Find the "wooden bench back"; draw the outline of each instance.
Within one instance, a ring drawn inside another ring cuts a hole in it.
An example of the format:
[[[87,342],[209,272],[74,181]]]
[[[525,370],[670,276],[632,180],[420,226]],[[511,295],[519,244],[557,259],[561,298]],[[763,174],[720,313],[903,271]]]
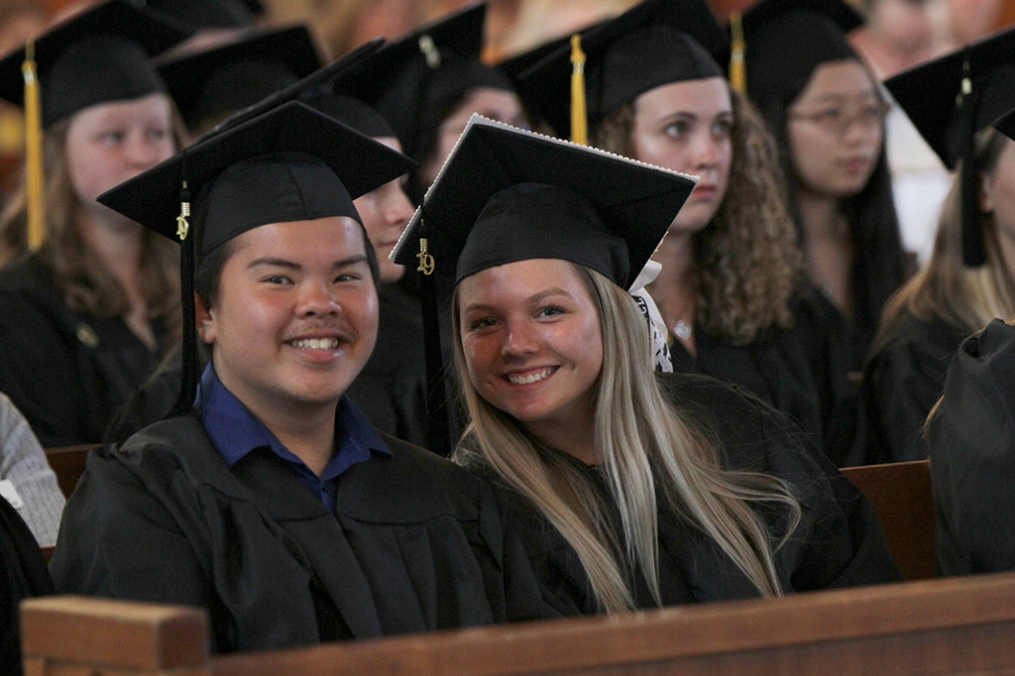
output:
[[[799,594],[787,598],[686,606],[609,617],[588,617],[389,638],[355,643],[336,643],[302,649],[207,657],[204,612],[191,609],[72,597],[54,597],[29,600],[22,605],[22,632],[25,673],[31,676],[86,673],[96,676],[200,676],[235,676],[424,674],[443,676],[591,675],[707,674],[837,676],[867,673],[887,676],[1015,674],[1015,573]]]
[[[72,493],[85,470],[88,452],[98,444],[89,444],[45,449],[47,459],[57,478],[61,490],[68,499]]]
[[[907,580],[929,579],[937,575],[934,550],[935,513],[928,460],[845,468],[841,472],[868,497],[878,515],[892,556]]]

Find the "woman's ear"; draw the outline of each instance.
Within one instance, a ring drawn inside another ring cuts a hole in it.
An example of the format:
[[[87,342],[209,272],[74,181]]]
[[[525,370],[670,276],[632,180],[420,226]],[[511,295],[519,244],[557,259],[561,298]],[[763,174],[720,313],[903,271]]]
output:
[[[198,334],[203,342],[207,344],[213,344],[215,341],[215,319],[212,311],[200,297],[196,292],[194,298],[195,317]]]

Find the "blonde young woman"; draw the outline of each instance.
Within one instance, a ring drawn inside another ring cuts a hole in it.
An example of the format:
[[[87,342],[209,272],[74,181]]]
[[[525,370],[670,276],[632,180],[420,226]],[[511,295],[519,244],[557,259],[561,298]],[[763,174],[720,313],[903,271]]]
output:
[[[1015,60],[1010,55],[1015,47],[1015,31],[1009,31],[962,52],[956,52],[887,81],[892,92],[945,163],[959,172],[944,203],[931,258],[927,265],[887,302],[866,368],[864,383],[871,437],[869,462],[895,462],[927,458],[927,446],[922,430],[930,410],[941,395],[948,366],[964,338],[984,328],[991,320],[1015,315],[1015,248],[1011,245],[1015,226],[1015,142],[988,126],[1015,103],[1011,87],[1015,72]],[[963,63],[967,57],[978,75],[971,84],[976,100],[975,110],[966,105],[967,120],[954,104],[962,86]],[[961,137],[963,124],[972,136],[967,149],[958,149],[947,137]],[[935,82],[934,97],[927,101],[928,82]]]
[[[647,321],[624,289],[646,262],[691,188],[686,177],[474,118],[396,252],[396,261],[408,263],[420,249],[422,236],[439,272],[457,279],[453,308],[456,363],[472,422],[455,455],[457,461],[498,483],[550,603],[563,613],[615,612],[633,608],[756,596],[776,596],[790,591],[895,579],[897,574],[866,503],[818,453],[809,453],[794,424],[758,400],[704,376],[670,374],[655,380]]]
[[[839,466],[858,456],[858,402],[831,342],[841,323],[805,284],[802,255],[797,247],[794,226],[783,201],[777,150],[765,124],[745,99],[731,89],[713,55],[726,39],[706,3],[648,0],[618,18],[583,34],[591,144],[610,152],[701,177],[700,183],[676,218],[654,258],[662,269],[648,288],[668,329],[674,371],[703,373],[746,388],[800,424]],[[562,51],[523,75],[522,95],[563,135],[568,131],[569,56]]]
[[[28,210],[25,183],[0,218],[0,259],[7,263],[0,275],[0,387],[24,414],[44,447],[97,442],[113,412],[150,374],[167,347],[174,342],[179,322],[179,288],[176,251],[164,241],[95,202],[98,194],[171,156],[177,145],[172,104],[148,59],[183,38],[182,34],[120,1],[113,0],[60,25],[35,41],[34,50],[40,80],[45,159],[45,239],[38,250],[27,250]],[[0,62],[0,96],[22,104],[24,49]]]

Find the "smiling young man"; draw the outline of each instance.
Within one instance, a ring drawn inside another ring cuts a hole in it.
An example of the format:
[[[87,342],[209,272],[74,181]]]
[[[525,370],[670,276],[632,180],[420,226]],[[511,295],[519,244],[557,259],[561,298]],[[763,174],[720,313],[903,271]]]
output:
[[[505,532],[489,487],[439,457],[377,432],[344,394],[371,354],[377,335],[377,263],[352,200],[406,173],[407,158],[301,104],[291,103],[209,139],[102,196],[102,203],[174,238],[177,234],[181,182],[195,195],[190,237],[181,242],[196,249],[197,330],[213,352],[192,406],[135,434],[118,451],[110,446],[90,455],[88,469],[66,511],[52,568],[58,590],[69,592],[203,606],[210,615],[215,651],[257,650],[548,616],[521,546]]]

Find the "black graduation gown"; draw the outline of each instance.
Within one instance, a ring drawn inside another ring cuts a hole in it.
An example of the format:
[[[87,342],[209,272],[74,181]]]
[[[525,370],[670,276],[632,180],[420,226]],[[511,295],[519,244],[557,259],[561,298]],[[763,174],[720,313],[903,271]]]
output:
[[[49,269],[34,257],[0,272],[0,390],[9,396],[26,418],[43,446],[48,447],[99,442],[114,413],[154,370],[160,359],[129,328],[120,317],[102,318],[74,313],[67,308],[58,292]],[[159,344],[164,346],[167,336],[162,327],[155,327]]]
[[[770,331],[747,344],[735,344],[700,330],[695,331],[696,353],[693,357],[677,340],[670,348],[675,372],[705,374],[726,383],[743,387],[799,424],[802,429],[836,466],[856,465],[863,454],[864,433],[860,399],[857,389],[848,380],[847,374],[855,368],[851,342],[841,338],[847,330],[837,312],[813,291],[805,290],[795,297],[791,306],[795,323],[790,328]]]
[[[32,533],[16,511],[4,498],[0,497],[0,674],[16,676],[22,673],[18,608],[20,600],[52,593],[53,587],[42,553]]]
[[[403,289],[402,284],[386,284],[379,287],[379,321],[377,342],[371,357],[346,393],[377,429],[414,444],[424,445],[426,441],[426,371],[424,349],[422,315],[419,299]]]
[[[767,472],[789,481],[801,506],[801,522],[791,538],[776,552],[776,566],[784,591],[789,592],[897,581],[902,579],[888,552],[876,515],[866,498],[819,453],[803,449],[797,427],[751,395],[708,378],[694,375],[664,375],[659,378],[674,403],[721,440],[726,468]],[[662,605],[729,600],[759,596],[758,591],[725,554],[708,538],[680,518],[671,508],[659,507],[659,579]],[[597,613],[590,582],[574,550],[527,499],[507,488],[487,466],[473,457],[466,466],[498,483],[500,500],[514,517],[547,600],[563,614]],[[657,606],[639,572],[631,582],[639,609]],[[779,535],[785,532],[785,512],[768,510],[761,512],[772,533]],[[607,505],[613,504],[598,469],[574,462],[600,490]]]
[[[541,602],[534,577],[517,539],[505,531],[490,486],[436,455],[386,436],[392,457],[378,455],[350,468],[336,479],[337,508],[331,513],[269,449],[255,449],[230,470],[213,447],[196,412],[153,424],[129,439],[120,451],[105,445],[90,454],[85,475],[67,506],[51,567],[57,590],[63,592],[201,606],[209,612],[215,649],[221,652],[284,648],[334,639],[363,638],[549,616],[553,612]]]
[[[1015,328],[995,319],[981,332],[962,343],[947,372],[940,409],[928,426],[928,445],[937,521],[935,546],[940,571],[946,575],[1015,570]]]
[[[902,320],[898,334],[886,347],[871,356],[865,370],[863,389],[868,419],[868,452],[866,465],[927,459],[927,447],[922,431],[928,415],[942,394],[947,369],[966,334],[939,319],[926,321],[907,314]]]

